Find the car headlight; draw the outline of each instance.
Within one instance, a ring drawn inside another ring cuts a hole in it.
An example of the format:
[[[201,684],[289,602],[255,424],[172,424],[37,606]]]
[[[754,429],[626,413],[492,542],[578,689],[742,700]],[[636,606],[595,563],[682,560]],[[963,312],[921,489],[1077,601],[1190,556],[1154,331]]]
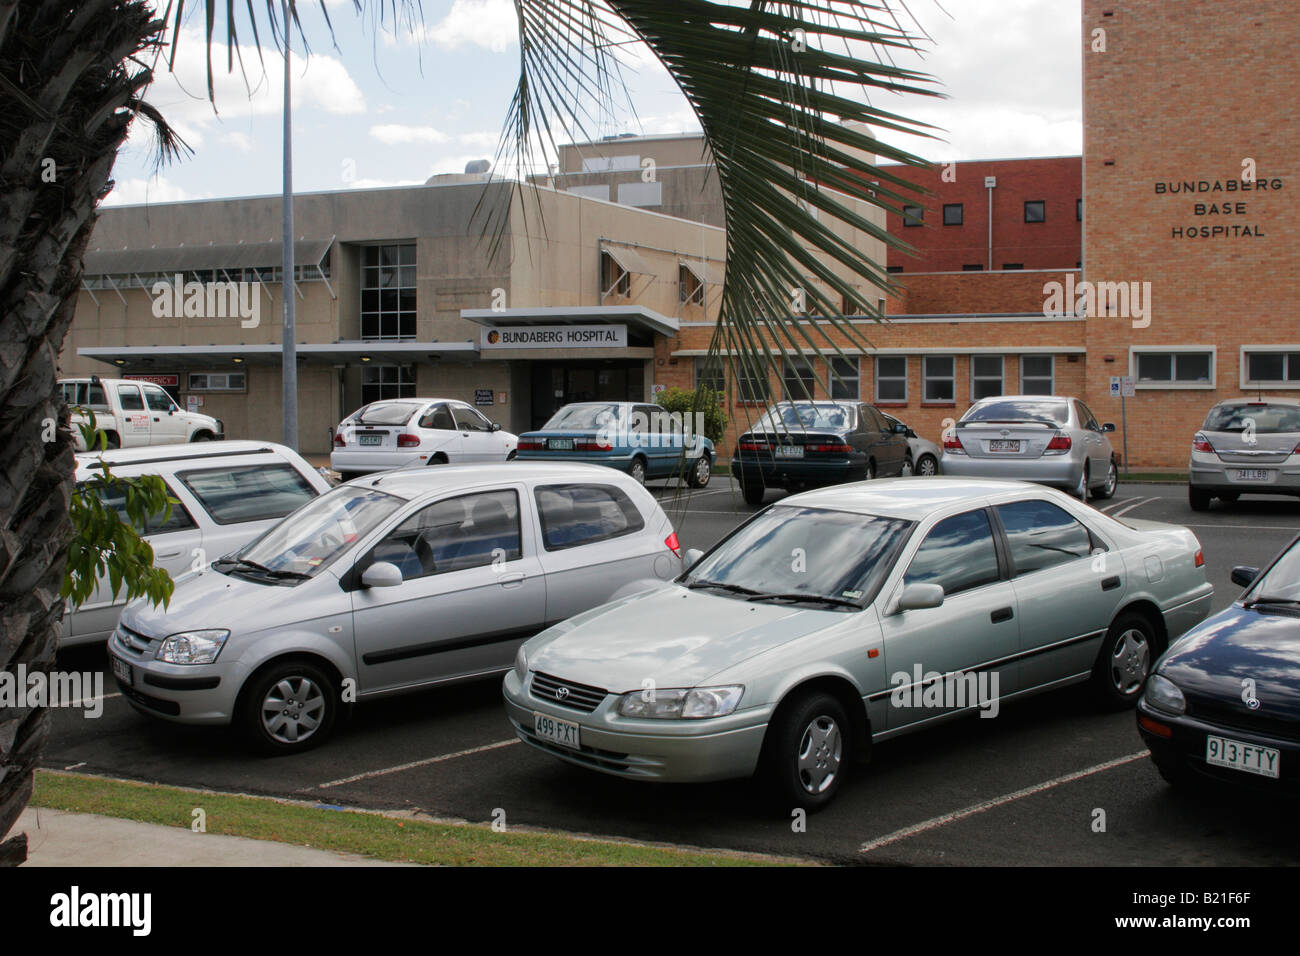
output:
[[[527,671],[527,656],[523,645],[521,645],[517,651],[514,666],[514,674],[521,683],[526,679]]]
[[[156,660],[172,664],[207,664],[215,661],[230,634],[228,630],[213,629],[184,632],[171,635],[164,639],[155,655]]]
[[[1186,701],[1182,692],[1173,682],[1162,676],[1156,674],[1149,677],[1144,691],[1144,700],[1152,708],[1171,715],[1182,715],[1186,709]]]
[[[744,688],[740,685],[706,688],[650,689],[631,692],[623,695],[619,704],[619,715],[627,717],[665,719],[697,719],[723,716],[732,713],[739,704]]]

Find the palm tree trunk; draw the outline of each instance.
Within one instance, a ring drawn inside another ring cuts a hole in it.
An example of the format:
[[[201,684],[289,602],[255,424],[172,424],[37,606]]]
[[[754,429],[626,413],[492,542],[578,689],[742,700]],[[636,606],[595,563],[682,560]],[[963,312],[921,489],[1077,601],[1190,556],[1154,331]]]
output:
[[[109,190],[112,165],[139,104],[138,94],[151,80],[151,72],[129,58],[156,45],[163,26],[139,0],[83,0],[76,4],[47,0],[0,0],[0,448],[5,449],[0,461],[0,667],[16,675],[17,664],[25,664],[28,672],[50,669],[64,601],[59,596],[72,529],[67,513],[75,461],[65,411],[56,389],[58,356],[76,307],[83,257],[100,201]],[[26,834],[4,840],[31,796],[33,777],[51,723],[44,708],[0,707],[0,849],[0,863],[18,864],[26,860]]]

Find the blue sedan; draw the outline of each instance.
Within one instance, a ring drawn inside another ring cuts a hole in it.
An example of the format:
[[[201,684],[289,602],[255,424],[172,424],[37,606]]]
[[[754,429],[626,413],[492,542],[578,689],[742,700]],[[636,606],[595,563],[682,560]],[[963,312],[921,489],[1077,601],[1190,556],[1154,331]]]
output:
[[[1234,604],[1191,630],[1169,648],[1154,667],[1137,707],[1138,728],[1161,775],[1171,784],[1179,785],[1198,776],[1300,794],[1300,540],[1297,536],[1261,575],[1257,568],[1234,567],[1231,579],[1247,588]]]
[[[517,446],[516,460],[579,461],[615,467],[642,482],[649,478],[684,476],[692,488],[708,485],[715,453],[713,442],[699,432],[700,423],[692,421],[692,416],[668,412],[659,405],[627,402],[588,402],[563,406],[540,430],[521,434]]]

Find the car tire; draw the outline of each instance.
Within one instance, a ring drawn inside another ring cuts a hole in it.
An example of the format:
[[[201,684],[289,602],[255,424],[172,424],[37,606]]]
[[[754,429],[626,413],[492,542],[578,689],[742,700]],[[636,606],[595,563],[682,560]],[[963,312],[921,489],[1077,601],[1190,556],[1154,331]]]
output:
[[[938,462],[934,456],[929,454],[923,454],[918,460],[914,469],[914,474],[923,477],[933,477],[938,475]]]
[[[1141,694],[1143,686],[1159,653],[1156,630],[1146,615],[1135,611],[1129,611],[1117,616],[1107,631],[1093,669],[1092,683],[1096,693],[1107,706],[1119,709],[1132,706]]]
[[[1098,490],[1094,492],[1093,498],[1097,500],[1106,500],[1113,497],[1117,488],[1118,480],[1118,473],[1116,463],[1112,459],[1109,464],[1105,484]]]
[[[1208,492],[1189,486],[1188,495],[1188,500],[1191,510],[1199,512],[1203,512],[1209,509],[1212,496]]]
[[[756,507],[762,504],[766,490],[760,477],[756,477],[752,480],[748,481],[740,478],[740,473],[737,473],[737,479],[742,496],[747,505]]]
[[[193,443],[212,441],[212,435],[207,432],[198,432],[192,437],[191,442]]]
[[[853,754],[849,719],[838,699],[822,691],[810,691],[782,704],[767,732],[760,761],[760,770],[769,799],[787,814],[794,807],[814,812],[828,805],[839,790]]]
[[[333,678],[319,665],[304,659],[287,659],[275,663],[254,675],[241,691],[236,721],[245,738],[256,750],[269,755],[286,755],[306,751],[324,742],[332,732],[340,706],[339,691]]]
[[[516,459],[517,455],[517,450],[511,450],[507,456],[506,461],[512,461]]]
[[[877,476],[876,464],[874,459],[870,459],[867,464],[864,476],[864,480],[874,480]]]
[[[106,436],[105,445],[107,450],[116,450],[120,448],[120,440],[115,434],[109,433]]]
[[[1191,772],[1181,761],[1173,760],[1164,760],[1158,759],[1152,755],[1152,761],[1161,777],[1170,787],[1181,788],[1186,787],[1190,781]]]
[[[430,467],[436,465],[444,465],[449,463],[449,460],[446,454],[439,452],[432,456],[427,463],[426,467]]]
[[[629,474],[638,484],[645,485],[646,479],[646,464],[645,459],[638,455],[633,460],[629,468]]]
[[[1088,464],[1086,462],[1078,482],[1072,491],[1071,494],[1082,502],[1087,502],[1089,493],[1089,483],[1090,477]]]
[[[1238,493],[1227,493],[1225,494],[1221,494],[1217,496],[1220,500],[1226,504],[1234,504],[1239,500],[1240,494]]]
[[[702,452],[695,464],[691,469],[687,479],[688,486],[695,488],[703,488],[707,486],[711,477],[711,459],[707,452]]]

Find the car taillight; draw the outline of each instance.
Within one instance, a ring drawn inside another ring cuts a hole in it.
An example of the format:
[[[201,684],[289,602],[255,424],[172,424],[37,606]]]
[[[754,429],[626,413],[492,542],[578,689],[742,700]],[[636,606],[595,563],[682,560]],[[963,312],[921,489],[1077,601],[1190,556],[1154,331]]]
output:
[[[1194,557],[1195,567],[1203,567],[1205,563],[1202,549],[1197,549]]]
[[[680,559],[681,553],[679,541],[675,531],[664,540],[665,545]]]
[[[575,450],[588,452],[597,451],[602,452],[612,450],[612,444],[604,443],[597,441],[577,441],[575,444]]]
[[[544,447],[544,441],[536,439],[520,439],[517,443],[516,449],[521,451],[528,450],[526,451],[542,450]]]
[[[1192,447],[1194,451],[1209,453],[1214,453],[1214,449],[1208,439],[1202,434],[1198,434],[1193,438]]]
[[[814,444],[806,446],[806,451],[829,453],[848,453],[852,451],[851,446],[843,443],[833,443],[831,444]]]
[[[764,450],[767,446],[763,443],[752,441],[742,441],[738,443],[738,450],[741,451],[755,451],[753,452]]]
[[[966,454],[965,450],[962,444],[955,434],[945,434],[943,441],[943,448],[945,452],[952,454]]]
[[[336,447],[346,447],[346,442],[342,434],[335,432],[333,443]]]
[[[419,436],[411,434],[399,434],[397,441],[398,447],[402,448],[419,447],[420,443]]]
[[[1072,445],[1072,441],[1069,436],[1058,433],[1051,438],[1046,447],[1045,451],[1068,451]]]
[[[1300,444],[1299,442],[1293,450],[1292,450],[1291,454],[1295,455],[1296,454],[1300,454]]]

